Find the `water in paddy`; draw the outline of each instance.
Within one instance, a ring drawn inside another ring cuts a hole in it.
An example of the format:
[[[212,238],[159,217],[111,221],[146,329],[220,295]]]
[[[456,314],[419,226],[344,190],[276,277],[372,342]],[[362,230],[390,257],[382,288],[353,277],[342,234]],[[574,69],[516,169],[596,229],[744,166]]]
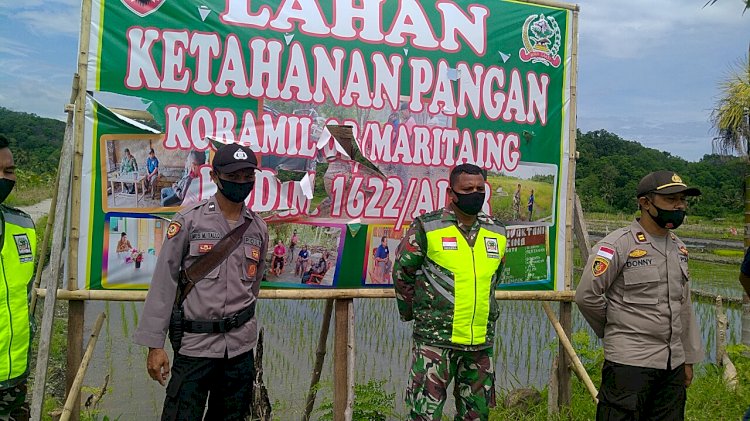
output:
[[[131,338],[142,308],[142,303],[120,302],[89,302],[86,306],[86,339],[98,314],[104,310],[108,317],[84,382],[85,386],[100,387],[106,375],[110,375],[109,390],[100,404],[100,410],[111,418],[149,420],[157,420],[164,397],[164,388],[149,378],[145,369],[146,349],[132,343]],[[300,419],[314,362],[324,307],[324,301],[263,300],[259,303],[257,315],[265,331],[264,377],[275,413],[282,420]],[[551,362],[557,351],[555,332],[538,302],[501,301],[495,346],[497,387],[502,390],[530,386],[541,388],[548,382]],[[384,391],[395,394],[395,409],[404,414],[403,395],[410,363],[411,324],[399,322],[395,300],[380,299],[354,300],[355,314],[356,359],[355,378],[359,384],[372,380],[385,380]],[[714,348],[715,322],[713,305],[697,304],[696,309],[707,350]],[[316,407],[325,399],[332,399],[332,354],[333,334],[331,330]],[[727,309],[730,326],[729,343],[738,343],[740,334],[740,310]],[[573,331],[584,330],[593,335],[574,306]],[[84,389],[83,399],[92,392]],[[713,359],[713,350],[708,355]]]

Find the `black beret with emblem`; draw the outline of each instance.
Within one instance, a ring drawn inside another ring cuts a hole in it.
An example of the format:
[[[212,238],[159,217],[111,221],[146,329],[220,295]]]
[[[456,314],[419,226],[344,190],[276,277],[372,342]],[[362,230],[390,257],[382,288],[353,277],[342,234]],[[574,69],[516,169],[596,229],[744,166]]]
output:
[[[218,148],[213,158],[212,165],[215,171],[226,174],[248,168],[253,169],[257,169],[257,158],[254,152],[247,146],[236,144],[227,144]]]
[[[641,197],[649,193],[653,193],[665,195],[677,193],[683,193],[688,196],[697,196],[701,195],[700,190],[694,187],[688,187],[677,174],[671,171],[657,171],[649,174],[642,178],[637,187],[637,197]]]

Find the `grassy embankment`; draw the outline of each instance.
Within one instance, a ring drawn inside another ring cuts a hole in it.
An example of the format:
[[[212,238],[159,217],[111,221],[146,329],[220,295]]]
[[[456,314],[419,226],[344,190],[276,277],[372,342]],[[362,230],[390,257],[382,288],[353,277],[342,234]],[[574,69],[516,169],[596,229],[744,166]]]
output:
[[[4,204],[9,206],[18,207],[27,206],[35,204],[52,197],[56,179],[56,175],[51,173],[39,174],[18,169],[16,171],[16,183],[9,197],[5,200]]]

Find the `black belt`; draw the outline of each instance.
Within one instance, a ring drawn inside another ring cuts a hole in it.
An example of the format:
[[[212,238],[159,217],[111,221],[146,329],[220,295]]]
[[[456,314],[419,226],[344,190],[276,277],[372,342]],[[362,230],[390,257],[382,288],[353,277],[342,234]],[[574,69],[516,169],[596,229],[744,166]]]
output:
[[[183,331],[193,333],[225,333],[241,326],[254,317],[256,303],[255,302],[248,307],[232,316],[217,320],[183,320]]]

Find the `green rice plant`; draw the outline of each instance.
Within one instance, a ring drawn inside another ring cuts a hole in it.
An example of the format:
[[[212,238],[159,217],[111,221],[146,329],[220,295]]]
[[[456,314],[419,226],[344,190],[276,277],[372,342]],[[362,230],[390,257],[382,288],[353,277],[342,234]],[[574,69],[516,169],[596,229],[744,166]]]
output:
[[[716,256],[728,257],[732,257],[741,259],[744,255],[744,250],[732,249],[716,249],[711,251],[713,252],[712,253],[718,255]]]
[[[397,419],[403,419],[393,411],[394,403],[395,393],[388,393],[383,390],[386,380],[371,380],[364,384],[355,384],[353,412],[352,416],[352,420],[357,421],[381,421]],[[321,414],[318,420],[333,420],[333,403],[330,399],[326,398],[316,412]]]

